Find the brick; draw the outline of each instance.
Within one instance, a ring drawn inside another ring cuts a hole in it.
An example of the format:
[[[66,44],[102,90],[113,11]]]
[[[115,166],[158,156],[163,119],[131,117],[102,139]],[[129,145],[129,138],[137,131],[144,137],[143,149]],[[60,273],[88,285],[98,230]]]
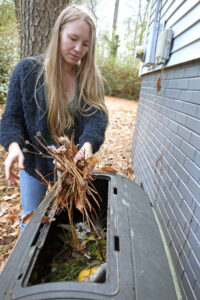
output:
[[[177,161],[178,162],[181,164],[183,164],[185,160],[185,156],[184,154],[179,148],[175,147],[174,146],[172,153],[172,154]]]
[[[185,69],[183,68],[178,69],[178,68],[174,70],[174,75],[173,73],[174,77],[175,78],[183,78],[185,73]]]
[[[197,115],[198,119],[200,115],[200,106],[198,104]]]
[[[176,230],[177,234],[179,238],[180,245],[182,246],[179,250],[180,250],[180,254],[183,250],[183,248],[184,244],[185,246],[186,236],[179,223],[177,223]],[[188,253],[189,255],[190,249],[189,252],[187,248],[187,250],[187,254],[189,257]]]
[[[137,149],[140,153],[135,155],[140,166],[135,174],[139,174],[141,181],[145,182],[146,191],[154,202],[156,195],[156,188],[158,191],[156,205],[159,205],[159,212],[162,219],[163,217],[163,227],[174,259],[177,264],[177,268],[183,279],[183,283],[186,287],[187,295],[187,299],[199,299],[200,286],[196,279],[200,279],[200,251],[199,247],[200,235],[200,223],[199,219],[200,213],[200,77],[200,64],[191,63],[186,66],[179,66],[164,72],[162,83],[162,88],[155,103],[155,92],[156,80],[160,74],[159,72],[146,76],[146,86],[142,92],[142,107],[138,111],[142,116],[140,122],[141,128],[139,128],[137,135]],[[161,152],[163,156],[157,163],[157,176],[161,176],[161,178],[156,177],[156,187],[153,181],[154,175],[154,167],[156,159],[160,156]],[[182,263],[184,263],[185,269],[184,274]],[[177,261],[180,254],[180,262]],[[190,87],[192,90],[186,89]],[[144,151],[144,155],[140,154]]]
[[[168,174],[172,182],[175,186],[177,186],[180,179],[176,172],[170,167],[169,166],[168,173]]]
[[[159,95],[158,97],[157,95],[156,103],[162,106],[162,108],[165,108],[166,106],[166,98]]]
[[[176,133],[178,132],[178,124],[177,123],[173,121],[168,119],[168,124],[167,125],[169,129]],[[175,117],[176,119],[176,115],[175,113]]]
[[[151,80],[151,75],[145,75],[142,77],[142,81],[146,82]]]
[[[150,203],[154,203],[155,195],[155,191],[150,188],[148,190],[148,194],[150,202]]]
[[[170,222],[172,227],[175,229],[175,228],[177,224],[177,219],[173,211],[173,207],[171,207],[169,203],[168,204],[168,200],[165,204],[165,206],[169,219]],[[165,194],[166,196],[166,193]]]
[[[163,206],[165,207],[165,204],[167,200],[165,195],[163,191],[163,185],[161,184],[159,184],[157,191],[157,197],[159,200],[159,202],[162,202]],[[167,217],[165,220],[166,223],[168,223],[169,219],[166,209],[164,208],[165,212],[165,213]]]
[[[162,89],[160,91],[160,96],[163,97],[167,97],[166,92],[167,91],[162,85]],[[164,82],[163,80],[162,83]]]
[[[182,279],[182,282],[184,286],[184,288],[186,292],[188,298],[186,299],[191,300],[195,300],[197,299],[192,288],[187,275],[185,272]]]
[[[168,115],[167,114],[168,108],[164,106],[160,106],[159,112],[164,116]]]
[[[179,250],[179,255],[181,258],[181,254],[183,250],[184,250],[184,251],[189,259],[191,252],[191,247],[189,243],[188,244],[187,239],[186,237],[183,246],[182,244]]]
[[[198,151],[196,151],[195,154],[194,160],[195,164],[197,164],[200,168],[200,152]]]
[[[166,80],[165,83],[165,88],[170,89],[177,89],[178,83],[179,80],[173,80],[175,79],[171,80]],[[186,87],[185,89],[187,89]]]
[[[157,77],[157,74],[155,73],[153,73],[149,75],[147,80],[150,81],[155,81]]]
[[[162,166],[163,169],[162,170],[161,175],[163,180],[165,184],[165,187],[169,189],[170,185],[171,185],[172,181],[168,173],[168,165],[166,165],[165,166],[165,162]],[[166,169],[167,167],[167,171]],[[167,164],[167,161],[166,163]]]
[[[200,224],[198,223],[197,229],[195,233],[199,241],[200,239]],[[199,278],[200,278],[200,277],[199,276]]]
[[[183,138],[186,142],[190,142],[190,139],[192,134],[191,130],[188,129],[182,126],[179,126],[178,131],[178,133],[179,137]]]
[[[156,160],[154,163],[155,168],[154,169],[154,170],[153,174],[154,172],[154,177],[157,177],[160,183],[161,178],[163,181],[162,176],[162,166],[163,162],[160,160]]]
[[[175,119],[176,122],[180,123],[180,124],[185,126],[188,116],[187,115],[182,113],[176,112]]]
[[[158,96],[156,84],[154,88],[152,86],[152,94],[154,95],[154,99],[153,100],[152,99],[153,103],[155,103]]]
[[[172,152],[174,147],[173,143],[171,143],[170,139],[171,133],[170,129],[168,133],[170,134],[169,138],[167,138],[167,133],[166,136],[163,129],[163,134],[165,138],[162,144],[161,152],[162,152],[165,158],[165,159],[167,163],[167,157],[166,159],[167,154]]]
[[[171,104],[170,108],[171,106],[171,109],[176,110],[174,111],[182,112],[183,102],[184,101],[178,100],[173,100],[173,102],[172,100],[170,104]]]
[[[200,134],[192,133],[191,132],[191,136],[189,141],[192,146],[200,151]]]
[[[142,86],[150,88],[154,87],[154,81],[148,81],[143,83],[145,84]]]
[[[196,296],[196,299],[200,299],[200,284],[197,282],[194,289],[194,292]]]
[[[159,219],[162,224],[162,228],[164,233],[164,235],[168,246],[169,248],[172,242],[172,240],[168,229],[165,225],[165,224],[162,223],[162,219],[161,219],[159,215],[160,213],[158,209],[158,213]]]
[[[167,137],[169,139],[171,135],[171,130],[170,130],[166,127],[164,125],[163,130],[163,135]]]
[[[198,183],[200,179],[200,168],[188,158],[186,156],[184,163],[184,165],[183,165],[186,170],[194,179],[194,181],[195,179]]]
[[[170,139],[174,145],[178,147],[179,148],[181,146],[182,140],[178,135],[172,132]]]
[[[180,194],[177,188],[174,183],[175,182],[173,182],[170,187],[170,189],[169,189],[174,199],[178,206],[180,206],[183,199],[182,195]]]
[[[184,72],[184,76],[182,77],[189,77],[187,78],[192,77],[196,77],[200,76],[200,66],[198,63],[197,65],[189,66],[190,67],[183,68]]]
[[[195,201],[196,207],[194,213],[195,217],[199,220],[200,212],[200,205],[199,200],[197,200]]]
[[[180,180],[177,187],[179,191],[183,197],[183,199],[187,202],[190,207],[191,207],[194,200],[193,194],[191,193],[186,185],[182,180]]]
[[[157,125],[161,123],[162,125],[162,116],[159,112],[160,106],[156,104],[154,113],[154,117],[153,115],[154,119],[151,119],[151,123],[152,121],[155,127],[157,127],[159,126]]]
[[[165,71],[163,75],[163,79],[166,80],[174,78],[174,71],[172,70],[168,71]]]
[[[190,89],[189,87],[189,83],[188,79],[181,79],[181,78],[177,80],[177,84],[176,88],[185,90]]]
[[[197,105],[192,103],[182,102],[181,111],[183,113],[185,113],[189,115],[197,118],[198,116],[198,107]]]
[[[183,168],[181,164],[177,162],[176,167],[175,165],[175,170],[178,175],[183,182],[187,185],[189,178],[189,173]]]
[[[193,178],[189,177],[188,184],[188,188],[192,193],[196,199],[199,199],[200,197],[200,185],[196,182],[195,182]]]
[[[182,101],[178,100],[175,100],[171,98],[171,94],[169,95],[170,97],[162,97],[160,104],[166,106],[168,108],[173,110],[173,111],[177,110],[177,111],[181,110],[182,105]]]
[[[165,224],[168,224],[169,220],[169,218],[167,214],[166,210],[163,203],[162,202],[162,201],[157,202],[159,201],[155,202],[157,203],[156,206],[159,207],[160,212],[162,217],[162,219]]]
[[[194,160],[196,149],[189,144],[183,140],[181,145],[181,149],[179,150],[182,150],[184,154],[188,156],[193,162]]]
[[[172,89],[162,89],[161,92],[161,96],[172,99],[179,99],[180,97],[180,90],[176,89],[170,90]]]
[[[200,263],[197,259],[197,258],[194,253],[192,249],[189,257],[189,259],[190,263],[193,270],[195,274],[196,278],[198,278],[198,279],[200,283]]]
[[[177,202],[174,202],[173,211],[174,209],[174,214],[176,215],[177,219],[177,220],[179,224],[182,229],[183,231],[186,225],[186,219],[181,211],[180,207],[175,203]]]
[[[175,111],[169,108],[167,110],[167,114],[166,114],[168,118],[169,118],[173,120],[175,119]]]
[[[196,104],[200,104],[200,91],[182,91],[184,90],[180,91],[180,95],[179,98],[180,100]]]
[[[175,268],[176,267],[178,258],[178,253],[177,249],[176,249],[174,244],[172,240],[170,245],[169,249],[170,247],[170,251],[174,264]],[[179,265],[180,268],[176,270],[179,272],[179,276],[182,277],[183,275],[183,269],[181,263],[181,261]]]
[[[169,222],[168,230],[169,230],[174,246],[177,251],[178,251],[180,243],[179,238],[171,223]]]
[[[194,96],[192,91],[184,91],[186,90],[182,91],[184,90],[180,91],[180,94],[179,99],[184,101],[191,102],[192,102],[192,100]]]
[[[161,114],[161,120],[162,124],[163,124],[168,127],[169,125],[170,127],[169,123],[169,119],[165,116],[162,116]]]
[[[184,230],[186,234],[187,236],[188,234],[188,239],[186,243],[190,243],[189,244],[191,248],[195,254],[197,258],[197,260],[199,260],[200,262],[200,241],[197,240],[197,238],[192,229],[185,228],[185,230]],[[187,233],[186,231],[187,229]]]
[[[199,134],[200,134],[200,118],[199,120],[195,118],[191,117],[188,117],[186,121],[186,127],[188,127],[188,128],[193,130],[195,132]]]
[[[189,81],[188,89],[191,90],[199,90],[200,88],[200,78],[191,78]]]
[[[143,80],[142,79],[141,88],[146,87],[150,86],[149,85],[149,83],[147,81]]]
[[[196,104],[200,104],[200,91],[191,91],[191,102]]]
[[[141,93],[142,92],[140,96],[140,100],[147,101],[153,101],[155,97],[154,93],[152,89],[148,87],[142,87]]]
[[[193,290],[196,284],[197,279],[192,269],[189,261],[186,255],[183,250],[181,257],[181,261],[183,265],[184,269],[184,271],[185,271],[187,275],[189,280]]]
[[[179,257],[175,257],[177,258],[174,260],[174,265],[176,270],[178,274],[180,279],[182,278],[184,273],[184,269],[181,261]]]
[[[169,144],[169,150],[165,155],[166,161],[167,159],[168,165],[169,165],[173,168],[175,168],[177,164],[177,159],[174,154],[174,148],[176,147],[172,147],[171,148],[172,144]],[[172,154],[169,152],[171,149]]]
[[[165,190],[164,190],[168,205],[169,205],[172,209],[175,201],[169,189],[170,188],[165,187]],[[174,225],[175,227],[175,224]]]
[[[159,121],[160,121],[167,126],[168,126],[168,117],[167,119],[164,113],[162,116],[161,112],[163,108],[161,105],[157,104],[155,106],[155,110],[157,113],[157,117]],[[163,116],[163,120],[162,118]]]
[[[183,200],[181,207],[181,209],[184,215],[187,220],[188,224],[187,223],[187,227],[193,228],[192,229],[195,233],[198,227],[198,222],[195,216],[194,217],[195,206],[193,201],[193,207],[190,207],[185,200],[184,202]]]

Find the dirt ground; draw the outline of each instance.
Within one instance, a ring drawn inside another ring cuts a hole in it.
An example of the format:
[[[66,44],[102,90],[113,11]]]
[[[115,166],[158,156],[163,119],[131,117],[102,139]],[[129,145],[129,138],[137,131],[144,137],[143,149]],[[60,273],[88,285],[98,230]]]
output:
[[[116,172],[121,174],[133,180],[134,180],[131,157],[131,147],[134,133],[134,129],[137,111],[138,102],[125,99],[110,97],[104,97],[109,111],[109,125],[106,132],[106,136],[104,144],[101,146],[100,150],[96,155],[99,161],[96,167],[97,170],[103,168],[113,169]],[[13,187],[8,187],[4,174],[4,167],[3,163],[6,157],[6,153],[1,145],[0,148],[0,273],[3,268],[19,236],[21,212],[20,195],[19,184]],[[5,107],[1,106],[0,105],[0,117]],[[16,172],[17,174],[17,167]]]
[[[131,148],[133,137],[138,104],[138,102],[125,99],[118,98],[112,97],[105,97],[105,101],[109,111],[109,125],[106,132],[106,136],[105,141],[97,155],[99,158],[99,168],[106,166],[114,168],[117,172],[130,178],[133,179],[132,171],[131,152]]]
[[[125,99],[121,98],[111,97],[106,96],[105,99],[106,104],[109,109],[109,111],[118,111],[129,112],[136,113],[137,111],[138,106],[138,102],[136,101]]]

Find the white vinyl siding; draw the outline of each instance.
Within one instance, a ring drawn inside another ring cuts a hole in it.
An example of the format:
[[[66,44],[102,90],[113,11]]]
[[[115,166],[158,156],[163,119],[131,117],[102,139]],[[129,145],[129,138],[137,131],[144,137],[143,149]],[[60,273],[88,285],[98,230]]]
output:
[[[167,67],[194,60],[200,58],[200,0],[161,0],[159,9],[158,20],[160,24],[164,24],[165,29],[171,28],[174,32],[172,46],[169,60],[165,66]],[[147,29],[145,45],[147,47],[151,41],[149,39],[155,20],[154,21],[155,16],[156,8],[158,0],[152,0],[150,8],[149,19]],[[157,70],[162,66],[155,66],[149,70],[145,65],[146,61],[143,65],[141,71],[141,75],[149,72],[150,71]]]

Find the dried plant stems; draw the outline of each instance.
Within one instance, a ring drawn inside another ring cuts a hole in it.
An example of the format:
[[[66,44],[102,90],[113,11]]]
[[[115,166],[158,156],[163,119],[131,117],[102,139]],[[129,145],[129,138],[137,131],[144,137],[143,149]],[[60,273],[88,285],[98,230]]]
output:
[[[36,171],[47,185],[49,190],[42,203],[46,202],[50,194],[52,194],[50,208],[54,207],[58,215],[64,208],[68,214],[69,223],[72,228],[72,233],[75,240],[76,236],[73,227],[73,214],[74,208],[78,209],[81,213],[83,218],[83,223],[86,219],[89,227],[92,226],[99,239],[101,237],[95,227],[94,222],[96,216],[97,218],[97,213],[93,203],[100,209],[99,201],[96,198],[97,195],[99,200],[100,197],[95,187],[92,183],[94,179],[92,173],[93,169],[98,160],[93,156],[87,159],[83,156],[80,160],[75,163],[74,158],[79,148],[75,146],[73,140],[73,135],[70,141],[66,136],[55,139],[56,145],[48,146],[41,141],[36,135],[35,137],[38,143],[45,149],[49,156],[54,159],[54,174],[57,174],[53,184],[47,181],[37,169]]]

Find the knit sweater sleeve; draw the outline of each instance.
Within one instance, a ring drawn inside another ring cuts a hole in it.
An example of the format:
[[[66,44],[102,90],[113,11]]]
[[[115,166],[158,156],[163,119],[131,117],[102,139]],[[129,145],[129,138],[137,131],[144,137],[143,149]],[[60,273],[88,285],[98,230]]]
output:
[[[24,142],[24,137],[25,135],[24,130],[25,130],[23,110],[22,103],[22,95],[21,90],[23,67],[24,61],[21,61],[16,67],[11,76],[9,86],[6,104],[5,110],[2,116],[0,127],[0,141],[3,146],[7,151],[9,146],[12,142],[17,142],[22,149]]]
[[[105,137],[105,132],[107,124],[106,116],[102,110],[94,108],[90,108],[90,114],[87,116],[82,115],[81,117],[82,121],[81,123],[82,123],[80,127],[83,129],[80,136],[79,137],[79,147],[81,148],[85,142],[90,142],[93,148],[93,153],[97,152],[102,144],[103,144]]]

